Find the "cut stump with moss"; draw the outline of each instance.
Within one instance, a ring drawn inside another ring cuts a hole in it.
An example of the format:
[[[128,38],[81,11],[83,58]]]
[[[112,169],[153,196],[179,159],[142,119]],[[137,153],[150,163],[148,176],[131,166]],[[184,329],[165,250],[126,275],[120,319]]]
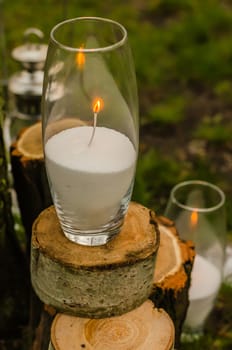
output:
[[[97,319],[80,318],[62,314],[57,314],[53,322],[51,330],[51,341],[49,350],[65,350],[69,349],[76,350],[83,349],[90,350],[169,350],[173,349],[174,341],[174,326],[172,320],[164,310],[155,308],[153,303],[148,299],[139,307],[123,315],[111,318]]]
[[[149,297],[153,302],[156,302],[156,307],[163,308],[170,316],[175,326],[175,348],[178,349],[180,344],[180,337],[184,320],[186,315],[188,304],[188,293],[190,282],[190,274],[195,254],[194,248],[192,242],[184,242],[180,240],[173,222],[163,217],[156,217],[152,211],[149,212],[153,222],[157,222],[160,234],[160,244],[157,254],[155,268],[153,278],[153,286],[152,291]]]
[[[160,244],[157,256],[153,285],[153,290],[150,298],[156,306],[164,309],[169,314],[173,321],[175,326],[175,348],[179,349],[180,343],[180,338],[189,303],[188,293],[191,280],[191,273],[195,256],[195,251],[193,242],[189,241],[184,242],[180,239],[177,231],[174,222],[165,217],[161,216],[156,218],[160,233]]]
[[[11,146],[11,152],[10,150],[12,173],[21,215],[22,221],[26,231],[28,252],[30,252],[31,233],[33,222],[41,212],[43,210],[51,205],[52,203],[45,167],[42,140],[42,127],[41,122],[38,122],[33,125],[22,130],[17,139]],[[48,133],[51,135],[56,133],[66,128],[69,128],[80,125],[84,123],[78,119],[71,118],[67,118],[51,123],[48,128]]]
[[[155,261],[159,243],[159,232],[154,217],[148,209],[139,204],[131,202],[122,228],[119,234],[105,245],[94,247],[83,246],[69,241],[64,235],[53,206],[44,210],[35,221],[33,227],[31,251],[31,274],[32,284],[36,293],[43,302],[54,307],[60,311],[83,317],[96,318],[109,317],[125,313],[141,305],[150,296],[153,286],[153,278]]]
[[[32,224],[41,211],[45,208],[51,205],[52,202],[48,185],[43,156],[41,123],[39,122],[32,126],[23,130],[16,142],[11,145],[11,162],[14,185],[17,194],[17,198],[20,210],[22,222],[25,229],[27,240],[27,246],[28,254],[30,251],[30,245]]]

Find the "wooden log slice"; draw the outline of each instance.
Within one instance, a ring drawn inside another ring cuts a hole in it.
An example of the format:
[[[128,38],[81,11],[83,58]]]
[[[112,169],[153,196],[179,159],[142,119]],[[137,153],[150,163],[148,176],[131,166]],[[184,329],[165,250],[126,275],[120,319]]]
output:
[[[177,231],[174,222],[164,217],[155,217],[158,223],[160,234],[160,244],[157,256],[156,265],[154,273],[153,290],[150,298],[156,306],[164,309],[169,314],[173,321],[175,326],[175,348],[179,348],[180,344],[180,338],[189,303],[188,293],[191,280],[191,272],[193,265],[195,254],[193,242],[189,241],[185,242],[180,239]]]
[[[155,308],[151,301],[145,301],[141,306],[123,315],[117,317],[101,319],[93,319],[74,317],[62,314],[58,314],[55,318],[52,324],[50,350],[77,350],[81,349],[92,350],[168,350],[173,349],[174,339],[174,326],[169,316],[164,310]]]
[[[40,214],[33,226],[31,257],[31,277],[34,290],[43,302],[54,307],[59,310],[83,317],[96,318],[109,317],[125,313],[141,305],[149,296],[153,287],[153,279],[155,260],[159,242],[159,233],[156,222],[148,209],[136,203],[131,203],[121,231],[115,238],[103,246],[93,247],[82,246],[68,240],[63,233],[53,205],[46,209]]]

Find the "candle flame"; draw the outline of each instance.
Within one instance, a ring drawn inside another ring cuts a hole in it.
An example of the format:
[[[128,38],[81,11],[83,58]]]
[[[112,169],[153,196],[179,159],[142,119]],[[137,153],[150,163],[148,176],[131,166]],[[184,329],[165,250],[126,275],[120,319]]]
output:
[[[198,212],[197,211],[193,211],[191,214],[190,221],[191,219],[191,226],[194,227],[197,225],[198,221]]]
[[[83,68],[85,64],[85,54],[83,53],[84,45],[80,45],[82,46],[79,49],[79,50],[76,55],[76,62],[77,66],[79,69],[83,69]]]
[[[98,112],[103,108],[103,104],[104,104],[102,99],[100,98],[96,98],[93,102],[92,106],[93,108],[94,118],[93,129],[92,134],[90,140],[88,144],[88,146],[91,146],[95,133],[96,129],[97,123]]]
[[[102,99],[100,98],[96,98],[93,102],[93,112],[95,113],[99,113],[101,109],[102,111],[104,104]]]

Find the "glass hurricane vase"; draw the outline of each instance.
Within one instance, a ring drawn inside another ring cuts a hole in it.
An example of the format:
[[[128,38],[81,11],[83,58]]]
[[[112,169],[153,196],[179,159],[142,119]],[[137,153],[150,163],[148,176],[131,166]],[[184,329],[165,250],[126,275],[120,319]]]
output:
[[[100,245],[105,243],[120,231],[132,194],[138,151],[138,103],[135,71],[130,47],[128,41],[127,31],[121,24],[108,19],[92,17],[81,17],[61,22],[52,29],[45,68],[44,84],[42,102],[42,119],[45,162],[50,188],[57,214],[64,233],[70,240],[83,245]]]

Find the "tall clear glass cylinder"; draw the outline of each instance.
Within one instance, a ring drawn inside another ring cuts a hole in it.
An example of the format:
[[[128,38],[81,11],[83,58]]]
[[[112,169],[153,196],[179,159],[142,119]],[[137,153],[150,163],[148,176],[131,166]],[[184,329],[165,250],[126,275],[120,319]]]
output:
[[[121,24],[108,19],[93,17],[82,17],[65,21],[55,26],[52,31],[46,60],[42,104],[43,139],[46,169],[55,206],[64,234],[72,241],[86,245],[102,245],[120,231],[132,193],[137,159],[139,136],[137,87],[133,60],[126,30]]]

